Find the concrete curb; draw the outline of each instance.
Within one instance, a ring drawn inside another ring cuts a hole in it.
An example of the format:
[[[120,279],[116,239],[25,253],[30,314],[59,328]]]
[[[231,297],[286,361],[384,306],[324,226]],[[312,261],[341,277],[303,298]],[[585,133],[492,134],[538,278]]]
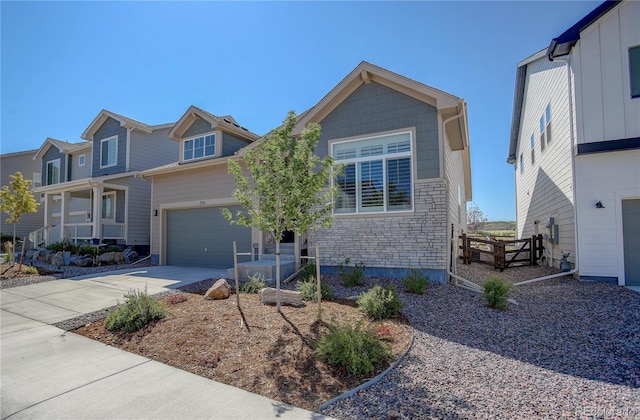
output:
[[[366,382],[353,389],[350,390],[324,403],[319,406],[319,410],[320,412],[324,410],[331,405],[339,401],[350,397],[360,391],[368,388],[377,383],[386,376],[402,362],[405,358],[412,348],[414,343],[415,337],[415,330],[412,326],[412,336],[411,341],[406,351],[389,367],[384,371],[378,375]]]

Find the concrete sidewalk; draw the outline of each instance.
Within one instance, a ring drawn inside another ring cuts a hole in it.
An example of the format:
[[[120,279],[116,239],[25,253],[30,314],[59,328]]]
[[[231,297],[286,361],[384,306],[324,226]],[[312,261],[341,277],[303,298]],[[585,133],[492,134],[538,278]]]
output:
[[[241,419],[278,418],[314,419],[325,417],[195,375],[100,343],[50,325],[54,323],[111,306],[123,298],[123,294],[132,289],[144,289],[145,283],[149,294],[159,293],[167,289],[217,276],[209,269],[188,269],[176,267],[150,267],[137,270],[106,273],[74,279],[53,281],[15,288],[0,290],[0,340],[1,418],[21,419],[26,418],[142,418],[165,419],[208,418]]]

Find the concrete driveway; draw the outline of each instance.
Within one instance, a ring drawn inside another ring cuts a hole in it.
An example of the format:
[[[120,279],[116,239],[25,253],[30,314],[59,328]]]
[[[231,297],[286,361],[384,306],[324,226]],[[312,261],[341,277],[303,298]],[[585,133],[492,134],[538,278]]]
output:
[[[44,418],[143,418],[166,419],[204,418],[245,419],[268,418],[325,418],[319,415],[201,377],[100,343],[50,325],[114,305],[131,289],[146,289],[152,294],[210,278],[226,276],[226,272],[217,274],[215,270],[160,266],[105,273],[0,290],[0,382],[1,419]]]

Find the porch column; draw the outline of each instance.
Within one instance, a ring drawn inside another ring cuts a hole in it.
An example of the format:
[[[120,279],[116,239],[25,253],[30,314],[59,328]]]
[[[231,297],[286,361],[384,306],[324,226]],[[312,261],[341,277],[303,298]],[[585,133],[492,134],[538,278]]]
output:
[[[62,192],[61,195],[61,215],[60,222],[61,226],[60,227],[60,236],[59,240],[61,241],[65,239],[65,226],[68,222],[69,215],[70,201],[71,200],[70,196],[70,192]]]
[[[45,193],[44,222],[44,237],[45,245],[51,244],[52,240],[50,236],[50,230],[52,221],[50,220],[52,219],[50,214],[52,211],[53,206],[52,201],[52,197],[53,195],[49,193]]]
[[[102,215],[102,204],[103,186],[100,184],[93,186],[93,192],[92,215],[92,237],[95,238],[102,239],[101,223]]]

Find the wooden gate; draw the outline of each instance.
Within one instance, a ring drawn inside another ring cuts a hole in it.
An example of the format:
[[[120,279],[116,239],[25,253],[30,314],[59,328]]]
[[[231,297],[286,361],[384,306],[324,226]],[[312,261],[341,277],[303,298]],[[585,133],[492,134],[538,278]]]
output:
[[[500,241],[500,240],[481,239],[463,234],[459,236],[461,253],[460,257],[464,264],[471,264],[471,262],[475,262],[492,265],[501,271],[511,266],[520,265],[535,265],[542,255],[544,250],[543,241],[543,236],[539,234],[526,239]]]

